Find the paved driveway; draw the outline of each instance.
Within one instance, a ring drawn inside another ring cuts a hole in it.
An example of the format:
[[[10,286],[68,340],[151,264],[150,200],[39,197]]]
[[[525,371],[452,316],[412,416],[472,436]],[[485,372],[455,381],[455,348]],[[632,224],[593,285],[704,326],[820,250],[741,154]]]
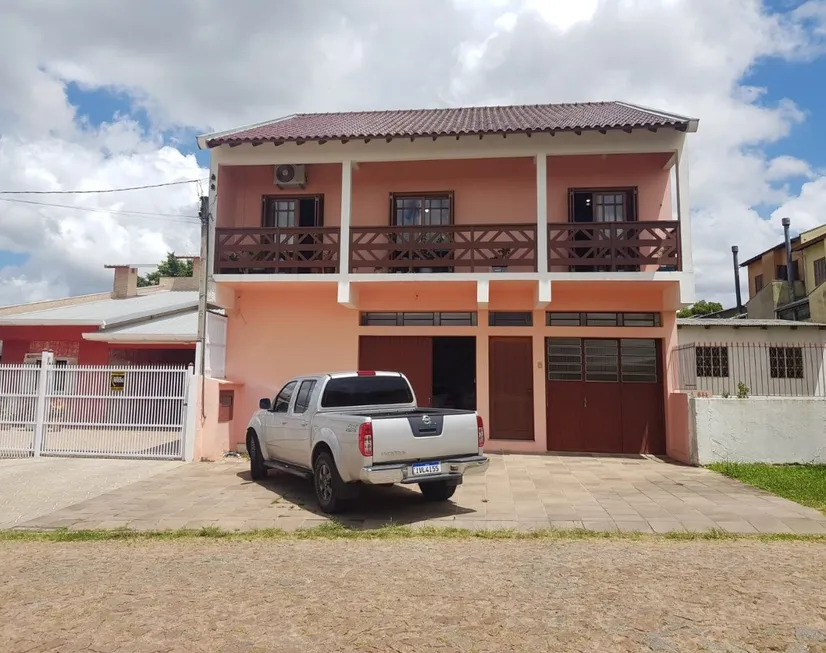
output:
[[[40,457],[41,458],[0,459],[0,528],[10,528],[38,517],[48,515],[58,510],[87,500],[180,466],[182,462],[139,460],[128,460]]]
[[[375,528],[388,523],[437,525],[476,529],[507,528],[530,529],[548,527],[655,532],[719,529],[741,533],[799,533],[826,534],[826,515],[711,472],[644,457],[494,455],[486,476],[470,476],[449,503],[426,504],[415,487],[370,488],[342,520],[353,528]],[[288,475],[274,474],[264,483],[252,483],[244,460],[183,465],[44,515],[25,524],[29,528],[96,528],[171,529],[216,526],[233,531],[277,527],[289,530],[321,524],[327,518],[318,512],[310,483]]]

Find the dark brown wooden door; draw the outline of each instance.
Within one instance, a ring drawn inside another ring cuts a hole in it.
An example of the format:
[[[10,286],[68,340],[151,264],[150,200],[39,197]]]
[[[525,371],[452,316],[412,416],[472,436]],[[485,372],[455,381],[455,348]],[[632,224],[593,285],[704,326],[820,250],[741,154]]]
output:
[[[490,439],[534,440],[533,398],[532,337],[493,337],[489,339]]]
[[[622,429],[623,453],[639,453],[666,454],[664,404],[665,400],[662,369],[662,352],[661,341],[652,339],[622,339],[621,344],[622,368]]]
[[[660,342],[654,339],[574,339],[548,338],[546,342],[547,358],[547,434],[548,450],[555,451],[616,453],[665,453],[664,402]]]
[[[359,369],[364,370],[393,371],[402,373],[408,378],[415,392],[418,405],[426,407],[431,406],[432,390],[432,358],[433,346],[431,337],[411,336],[361,336],[359,340]]]

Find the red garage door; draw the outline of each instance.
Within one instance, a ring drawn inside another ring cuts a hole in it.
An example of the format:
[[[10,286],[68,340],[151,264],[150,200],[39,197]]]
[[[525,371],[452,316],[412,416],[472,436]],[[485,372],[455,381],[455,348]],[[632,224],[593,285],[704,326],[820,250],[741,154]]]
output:
[[[664,399],[662,380],[662,360],[660,341],[653,339],[601,339],[547,338],[547,432],[548,450],[555,451],[665,454]]]
[[[418,405],[427,407],[431,405],[432,391],[432,374],[433,346],[431,337],[407,336],[361,336],[359,340],[359,369],[364,370],[391,371],[403,373],[409,380],[415,392]]]

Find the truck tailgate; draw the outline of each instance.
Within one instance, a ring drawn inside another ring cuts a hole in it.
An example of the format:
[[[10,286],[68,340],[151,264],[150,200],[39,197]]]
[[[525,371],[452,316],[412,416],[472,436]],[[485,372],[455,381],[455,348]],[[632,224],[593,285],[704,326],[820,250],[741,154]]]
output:
[[[395,415],[373,416],[373,463],[380,463],[436,460],[454,456],[478,454],[478,434],[476,414],[472,412],[431,409],[422,409]]]

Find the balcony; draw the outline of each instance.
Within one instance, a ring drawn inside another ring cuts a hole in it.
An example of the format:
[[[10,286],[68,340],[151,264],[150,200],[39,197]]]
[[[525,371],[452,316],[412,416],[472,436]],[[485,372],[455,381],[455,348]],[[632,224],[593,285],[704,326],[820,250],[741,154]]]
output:
[[[538,271],[537,228],[532,224],[511,224],[351,227],[348,269],[350,273],[447,273],[534,272]],[[547,239],[548,263],[550,272],[602,272],[677,271],[682,269],[679,221],[636,221],[593,223],[549,223]],[[294,228],[216,228],[215,274],[336,273],[340,271],[340,231],[338,227],[298,227]]]
[[[337,273],[339,269],[339,227],[296,227],[292,228],[216,228],[215,261],[215,274],[326,273]]]
[[[679,221],[636,221],[631,222],[577,223],[552,223],[548,225],[548,255],[551,271],[600,272],[616,272],[639,271],[648,265],[659,271],[675,271],[682,270]]]
[[[535,272],[537,268],[536,224],[508,224],[504,225],[457,225],[358,227],[351,228],[351,235],[349,268],[352,273],[483,272],[514,270]]]

